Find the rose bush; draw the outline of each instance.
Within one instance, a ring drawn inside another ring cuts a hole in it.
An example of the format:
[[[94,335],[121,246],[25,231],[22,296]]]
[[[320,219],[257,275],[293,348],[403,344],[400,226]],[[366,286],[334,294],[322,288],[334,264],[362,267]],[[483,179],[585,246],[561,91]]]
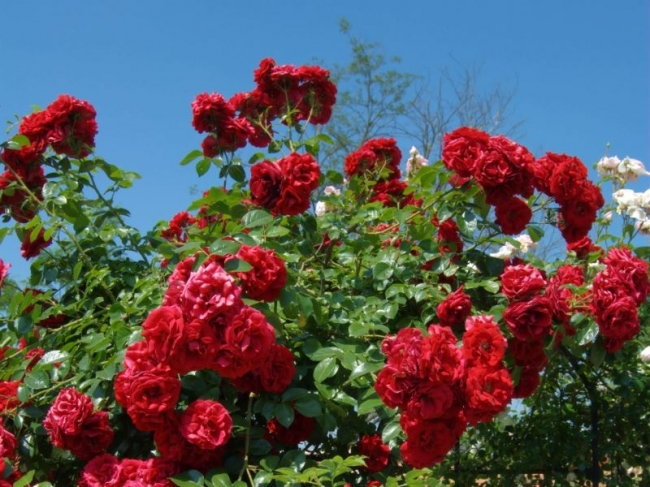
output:
[[[402,152],[393,138],[371,139],[345,158],[344,173],[321,171],[318,162],[321,145],[332,141],[318,129],[330,119],[337,89],[323,68],[284,66],[265,58],[254,73],[255,89],[228,99],[219,94],[199,94],[192,103],[192,127],[208,136],[180,164],[195,163],[199,177],[216,169],[221,180],[192,205],[144,235],[126,223],[127,211],[113,205],[113,195],[138,177],[94,156],[95,112],[90,104],[64,94],[43,110],[24,117],[0,155],[7,169],[0,179],[1,237],[14,233],[23,241],[22,257],[32,260],[29,287],[13,294],[3,330],[0,448],[6,463],[0,485],[160,486],[175,485],[433,485],[475,481],[488,444],[506,448],[497,434],[512,434],[504,421],[515,399],[574,390],[558,379],[556,364],[570,365],[592,407],[603,404],[601,387],[618,390],[617,363],[628,363],[646,335],[639,337],[650,291],[648,264],[631,249],[650,199],[624,197],[625,174],[644,175],[641,163],[600,163],[604,180],[613,182],[624,221],[620,236],[605,233],[610,220],[597,215],[606,203],[599,186],[589,180],[587,167],[576,157],[550,153],[536,159],[523,145],[464,126],[445,136],[441,161],[429,165],[412,149],[402,180]],[[612,453],[599,447],[598,410],[588,457],[582,469],[571,464],[575,477],[598,481]],[[567,248],[542,261],[529,251],[553,228],[558,228]],[[10,266],[0,261],[0,286]],[[643,455],[625,459],[647,468]]]

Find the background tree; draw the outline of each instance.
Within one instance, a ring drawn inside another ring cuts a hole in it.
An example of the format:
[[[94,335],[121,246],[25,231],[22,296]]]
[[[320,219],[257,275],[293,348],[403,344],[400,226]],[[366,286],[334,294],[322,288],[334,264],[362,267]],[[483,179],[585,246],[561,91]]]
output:
[[[480,66],[466,66],[455,60],[452,67],[442,66],[437,77],[426,77],[400,69],[400,58],[396,56],[385,57],[381,44],[364,40],[353,35],[350,23],[345,19],[340,20],[340,30],[348,38],[351,48],[352,60],[347,66],[336,65],[330,70],[339,90],[332,118],[325,131],[334,141],[333,146],[325,148],[323,159],[324,167],[341,169],[344,157],[369,139],[380,137],[393,137],[415,146],[425,158],[439,158],[442,138],[445,133],[464,125],[495,133],[514,135],[523,122],[510,120],[510,109],[516,93],[516,88],[508,88],[499,84],[487,89],[481,87]]]

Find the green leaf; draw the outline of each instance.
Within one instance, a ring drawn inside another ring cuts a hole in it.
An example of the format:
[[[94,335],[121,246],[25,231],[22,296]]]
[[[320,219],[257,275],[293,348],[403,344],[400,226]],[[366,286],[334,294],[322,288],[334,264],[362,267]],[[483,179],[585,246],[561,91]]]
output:
[[[380,370],[384,367],[384,363],[373,363],[363,362],[356,366],[350,375],[350,380],[353,380],[364,375]]]
[[[309,356],[312,360],[316,361],[320,361],[326,358],[331,357],[341,357],[345,354],[343,352],[340,348],[334,347],[323,347],[318,349]]]
[[[318,382],[322,382],[328,378],[332,377],[338,372],[339,366],[335,357],[328,357],[323,360],[317,364],[314,370],[314,379]]]
[[[16,134],[9,140],[12,142],[20,149],[22,147],[31,145],[30,144],[30,140],[24,135],[20,134]],[[14,147],[9,147],[12,148]]]
[[[42,357],[39,362],[40,365],[45,365],[52,364],[65,361],[69,358],[69,354],[70,353],[58,350],[53,350],[46,353]]]
[[[48,374],[43,370],[34,370],[27,374],[24,379],[24,383],[32,389],[35,390],[46,388],[50,385],[50,379]]]
[[[29,484],[32,480],[35,474],[35,470],[31,470],[25,474],[18,480],[13,483],[13,487],[25,487],[29,485]]]
[[[278,421],[284,426],[288,428],[293,422],[295,417],[294,410],[289,404],[283,403],[277,403],[274,408],[274,414]]]
[[[384,428],[382,432],[382,439],[383,443],[388,443],[399,436],[402,430],[399,422],[394,422],[387,424]]]
[[[267,456],[261,459],[260,460],[260,466],[265,470],[268,472],[272,472],[277,466],[279,462],[279,457],[277,456]]]
[[[494,280],[492,281],[485,281],[481,282],[481,287],[483,287],[487,292],[494,294],[500,291],[500,283]]]
[[[544,232],[542,228],[538,226],[534,225],[528,225],[527,228],[527,232],[533,242],[537,242],[541,240],[541,239],[544,235]]]
[[[236,182],[244,182],[246,178],[246,174],[244,168],[240,165],[233,165],[229,166],[228,171],[229,176],[233,178]]]
[[[243,259],[233,258],[226,261],[223,267],[227,272],[245,272],[250,270],[254,267]]]
[[[274,219],[272,215],[268,212],[264,210],[260,209],[254,209],[247,213],[242,217],[242,223],[245,227],[250,228],[266,225],[272,223]]]
[[[273,481],[273,476],[271,472],[263,470],[260,470],[255,476],[253,480],[253,484],[255,487],[259,486],[261,487],[266,486]]]
[[[205,158],[205,159],[200,160],[196,165],[196,171],[198,176],[200,177],[207,173],[212,163],[210,159]]]
[[[330,145],[334,145],[334,141],[329,135],[324,133],[321,133],[317,135],[316,136],[317,139]]]
[[[374,266],[373,271],[373,275],[376,280],[384,281],[388,279],[392,276],[393,272],[393,266],[385,262],[379,262]]]
[[[372,412],[379,408],[383,407],[384,405],[383,401],[379,397],[374,397],[365,401],[360,404],[358,410],[358,414],[361,415],[367,414]]]
[[[213,475],[209,482],[211,482],[213,487],[232,487],[232,484],[229,477],[227,473],[223,473],[219,474]]]
[[[297,401],[294,405],[295,409],[304,416],[309,417],[316,417],[322,415],[322,408],[320,402],[317,397],[313,396],[309,396],[301,399]]]
[[[180,165],[183,166],[187,165],[191,162],[203,156],[203,152],[201,150],[195,149],[190,152],[181,160]]]
[[[204,483],[204,478],[200,471],[194,470],[190,470],[170,478],[174,484],[180,487],[203,487]],[[230,483],[226,484],[230,486]]]
[[[210,252],[222,256],[230,254],[234,254],[238,251],[241,246],[237,241],[231,240],[220,239],[213,242],[210,246]]]
[[[587,326],[584,326],[580,329],[578,331],[576,335],[576,340],[579,346],[583,346],[594,341],[598,335],[599,329],[595,322],[591,321]]]

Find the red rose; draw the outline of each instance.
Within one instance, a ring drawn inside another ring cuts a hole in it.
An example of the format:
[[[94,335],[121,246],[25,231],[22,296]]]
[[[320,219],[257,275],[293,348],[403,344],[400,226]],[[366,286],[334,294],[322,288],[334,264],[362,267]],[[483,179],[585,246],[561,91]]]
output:
[[[639,318],[637,309],[637,305],[633,297],[629,296],[625,296],[613,302],[599,314],[595,316],[601,334],[608,339],[624,342],[628,341],[635,337],[640,331]]]
[[[574,295],[574,291],[566,286],[581,286],[585,284],[583,270],[580,266],[565,265],[559,267],[555,275],[550,278],[544,294],[549,297],[554,320],[564,325],[566,332],[572,335],[576,331],[570,325],[570,314],[578,305],[574,302],[580,297]]]
[[[142,334],[147,342],[148,347],[156,358],[158,362],[166,364],[176,363],[177,357],[181,352],[185,323],[182,310],[179,306],[162,306],[151,311],[142,325]]]
[[[292,98],[298,111],[297,120],[307,120],[313,124],[324,124],[328,122],[332,113],[332,107],[336,100],[337,87],[329,79],[330,74],[328,70],[322,68],[317,66],[300,66],[296,71],[301,83],[298,89],[292,94]]]
[[[547,157],[552,157],[555,161],[555,168],[550,179],[549,189],[551,194],[558,203],[563,204],[570,201],[573,197],[579,197],[581,192],[582,182],[587,179],[588,173],[586,166],[576,157],[568,156],[567,155],[547,154]]]
[[[628,284],[628,288],[636,303],[639,307],[644,302],[650,293],[650,282],[648,279],[648,270],[649,266],[648,262],[633,255],[631,251],[627,248],[612,247],[608,252],[603,261],[607,266],[616,269],[617,274]]]
[[[15,381],[0,381],[0,413],[5,413],[12,410],[20,405],[21,401],[17,398],[18,389],[22,381],[19,380]]]
[[[279,167],[276,163],[267,160],[254,164],[251,169],[250,186],[252,204],[260,206],[269,210],[273,210],[281,195],[281,191],[283,175]]]
[[[434,384],[428,381],[422,381],[408,394],[410,398],[406,407],[408,414],[414,418],[425,419],[446,418],[457,415],[461,405],[456,401],[455,392],[456,389],[444,384]]]
[[[243,306],[237,313],[232,316],[228,325],[225,331],[225,338],[226,346],[243,361],[249,363],[251,368],[253,368],[265,360],[270,350],[271,346],[275,341],[275,332],[273,327],[268,323],[264,314],[254,308],[247,306]]]
[[[185,316],[191,320],[199,319],[208,321],[218,316],[223,316],[236,312],[242,305],[241,296],[241,290],[236,284],[233,277],[226,272],[220,265],[214,262],[210,262],[206,265],[201,266],[197,271],[192,273],[181,294],[182,306]]]
[[[56,153],[78,158],[86,157],[95,145],[94,138],[97,133],[96,112],[93,106],[86,101],[77,99],[68,95],[61,95],[45,109],[49,117],[48,132],[46,138]]]
[[[526,301],[510,303],[506,309],[503,316],[510,330],[517,339],[522,340],[538,341],[542,339],[550,333],[552,317],[551,310],[551,304],[547,296],[534,296],[530,300]]]
[[[286,282],[287,274],[284,261],[277,256],[273,250],[266,251],[260,247],[242,245],[234,257],[249,263],[253,268],[248,271],[234,273],[240,280],[243,291],[249,298],[257,300],[270,302],[278,298]]]
[[[420,351],[420,356],[416,357],[417,371],[419,377],[425,378],[435,384],[445,384],[452,385],[461,381],[464,374],[464,359],[462,350],[457,347],[457,340],[450,328],[437,325],[430,325],[428,328],[429,335],[424,337]]]
[[[28,233],[22,243],[21,248],[21,256],[28,260],[39,255],[41,250],[51,245],[52,241],[51,239],[45,240],[44,235],[45,231],[42,227],[38,233],[33,239],[31,232]]]
[[[466,365],[473,367],[478,366],[490,368],[495,368],[500,364],[505,354],[507,346],[507,342],[505,338],[491,316],[478,316],[468,318],[466,322],[466,330],[463,336],[463,351],[466,361]]]
[[[594,244],[588,236],[584,236],[578,240],[567,242],[567,250],[576,253],[576,258],[583,260],[587,258],[590,253],[595,253],[597,252],[602,254],[602,248],[599,246]]]
[[[531,265],[526,264],[524,265],[514,265],[505,267],[500,277],[501,283],[501,292],[511,301],[519,301],[528,299],[535,295],[542,293],[546,285],[546,280],[540,271]]]
[[[248,136],[251,144],[256,147],[265,147],[269,145],[272,139],[273,133],[271,122],[276,115],[277,110],[271,106],[271,100],[267,94],[257,89],[247,93],[237,93],[230,98],[229,102],[239,113],[239,118],[247,120],[250,124],[251,129]]]
[[[399,167],[402,155],[394,138],[377,138],[368,140],[358,149],[346,156],[344,170],[349,177],[356,176],[372,175],[376,181],[396,179],[400,179],[401,173]]]
[[[59,439],[62,435],[76,435],[80,433],[84,423],[92,414],[94,407],[91,398],[79,392],[73,388],[65,388],[59,392],[54,402],[50,408],[43,423],[50,436],[52,441],[56,446],[60,446],[61,442]]]
[[[91,398],[80,393],[73,388],[65,388],[59,392],[53,404],[49,410],[43,423],[53,445],[63,449],[70,450],[74,455],[83,460],[87,460],[99,454],[107,448],[113,439],[113,432],[108,421],[108,414],[103,411],[93,413],[94,407]]]
[[[518,382],[514,388],[513,394],[513,398],[523,398],[530,397],[537,389],[540,383],[540,378],[539,371],[534,367],[525,367],[521,369]]]
[[[232,420],[228,412],[224,406],[217,401],[199,399],[190,404],[181,416],[180,431],[183,436],[186,440],[202,449],[208,450],[212,450],[227,443],[231,436],[232,424]]]
[[[119,373],[116,377],[114,386],[116,400],[126,411],[137,428],[142,431],[152,431],[165,421],[167,415],[173,411],[177,404],[180,396],[181,385],[180,380],[167,369],[156,368],[147,371],[135,372],[127,370]]]
[[[580,182],[576,182],[575,186],[579,188],[576,194],[561,203],[559,225],[563,238],[569,243],[577,241],[585,237],[588,233],[596,219],[597,212],[604,204],[604,199],[599,188],[589,181],[587,180]]]
[[[472,305],[470,297],[463,291],[463,286],[446,296],[444,300],[436,307],[436,312],[440,325],[444,326],[455,327],[462,326],[471,313],[471,309]]]
[[[234,108],[227,102],[223,96],[217,93],[207,94],[209,93],[200,93],[192,103],[192,112],[193,114],[192,125],[199,133],[208,132],[218,133],[234,118],[235,112]]]
[[[515,235],[520,233],[524,230],[532,218],[532,211],[525,201],[515,197],[512,197],[495,206],[495,214],[496,218],[495,222],[499,225],[503,233],[507,235]]]
[[[273,344],[266,359],[259,368],[260,382],[262,389],[267,392],[277,394],[281,394],[288,388],[292,381],[296,372],[296,368],[294,364],[294,357],[290,350],[283,346],[278,344]]]
[[[548,358],[544,349],[544,343],[541,341],[534,341],[520,340],[516,338],[512,338],[508,340],[508,351],[513,358],[516,365],[524,367],[533,367],[537,370],[542,370],[548,362]]]
[[[185,374],[191,371],[196,371],[208,368],[213,368],[214,364],[214,357],[216,356],[223,341],[218,332],[212,324],[202,320],[193,320],[185,326],[183,333],[183,340],[175,363],[172,364],[174,370],[181,374]]]
[[[106,450],[113,440],[114,434],[109,422],[108,413],[105,411],[99,411],[92,414],[84,423],[80,434],[65,439],[65,444],[64,448],[68,449],[73,454],[82,460],[89,460],[102,453]]]
[[[120,461],[114,455],[108,454],[103,454],[95,457],[88,462],[81,473],[78,483],[78,487],[117,487],[121,486],[124,480],[121,475],[121,470]]]
[[[490,137],[486,132],[467,127],[462,127],[444,135],[443,141],[442,158],[443,162],[448,169],[452,170],[461,177],[468,178],[473,174],[476,163],[486,152]]]
[[[390,456],[390,450],[389,446],[383,443],[380,435],[377,434],[373,435],[363,435],[359,442],[359,454],[366,457],[365,461],[366,469],[371,473],[381,472],[388,464]]]
[[[1,290],[4,280],[7,276],[8,270],[11,266],[11,264],[7,263],[6,265],[1,258],[0,261],[0,290]]]
[[[468,422],[474,426],[478,423],[491,421],[496,415],[505,410],[512,397],[513,387],[511,376],[505,368],[471,367],[468,371],[466,381],[465,395],[466,403],[465,414]]]
[[[12,459],[15,457],[17,445],[17,441],[15,436],[5,428],[1,418],[0,420],[0,458]]]
[[[454,446],[466,428],[466,422],[460,418],[437,420],[414,420],[406,414],[401,414],[400,423],[408,439],[402,444],[400,448],[404,461],[413,468],[425,468],[441,462],[447,454]]]

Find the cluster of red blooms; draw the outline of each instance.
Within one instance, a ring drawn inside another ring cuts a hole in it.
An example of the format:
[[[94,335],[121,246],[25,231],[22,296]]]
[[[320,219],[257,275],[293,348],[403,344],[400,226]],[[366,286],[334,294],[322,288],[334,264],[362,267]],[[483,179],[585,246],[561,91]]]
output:
[[[638,311],[638,307],[645,302],[650,292],[650,284],[648,280],[648,262],[635,257],[627,248],[612,248],[602,260],[605,268],[597,273],[593,281],[592,291],[591,311],[603,337],[606,350],[611,353],[618,351],[624,343],[635,337],[640,331]]]
[[[94,406],[90,397],[80,393],[73,388],[65,388],[60,391],[49,410],[43,423],[52,444],[60,448],[68,450],[82,460],[88,460],[101,453],[109,446],[113,438],[114,433],[109,423],[108,413],[104,411],[94,411]]]
[[[320,167],[314,158],[309,154],[299,154],[294,152],[274,162],[266,160],[253,165],[251,169],[250,187],[252,204],[268,209],[273,215],[297,215],[306,211],[310,207],[311,193],[319,186]]]
[[[6,148],[0,153],[0,158],[8,168],[0,175],[0,213],[8,214],[19,223],[26,223],[35,216],[37,205],[30,194],[38,200],[42,200],[42,189],[46,182],[42,165],[42,157],[49,145],[55,153],[77,158],[86,157],[94,146],[94,138],[97,132],[96,111],[88,102],[66,95],[61,95],[44,110],[24,117],[19,126],[19,134],[28,138],[29,143],[18,150]],[[37,256],[42,249],[50,245],[51,241],[44,238],[44,229],[32,236],[29,232],[22,243],[21,255],[27,259]]]
[[[496,222],[505,234],[514,235],[522,232],[532,217],[532,212],[525,199],[533,195],[535,189],[551,197],[560,204],[559,226],[563,236],[568,243],[574,242],[587,235],[596,218],[596,212],[605,204],[600,189],[587,179],[587,168],[578,158],[550,153],[536,160],[526,148],[502,136],[493,137],[484,132],[471,128],[463,127],[444,135],[442,158],[446,167],[455,172],[453,183],[460,186],[473,178],[485,192],[487,203],[495,206]]]
[[[408,183],[399,180],[401,176],[400,165],[402,155],[394,138],[378,138],[368,140],[360,147],[345,158],[344,171],[348,177],[358,176],[363,177],[370,177],[374,184],[370,201],[379,201],[385,206],[403,206],[417,203],[411,195],[403,195]]]
[[[181,390],[180,375],[204,369],[214,370],[243,390],[281,394],[289,386],[296,371],[293,354],[275,341],[275,332],[262,313],[242,302],[242,293],[254,300],[271,301],[277,299],[286,281],[286,268],[274,252],[255,247],[242,246],[236,254],[223,257],[211,256],[193,273],[194,256],[182,261],[169,277],[169,285],[162,306],[152,311],[143,324],[143,339],[127,348],[124,361],[125,368],[115,379],[115,397],[140,431],[152,431],[160,456],[147,460],[121,459],[104,452],[114,437],[107,412],[95,410],[91,399],[72,388],[62,389],[50,408],[43,424],[53,445],[68,450],[82,460],[88,460],[79,480],[79,486],[127,485],[131,480],[143,486],[168,487],[173,485],[167,478],[187,469],[208,469],[220,464],[232,427],[232,420],[226,408],[217,401],[202,399],[192,401],[182,413],[176,410]],[[287,443],[304,441],[314,427],[314,420],[296,413],[296,419],[289,429],[269,421],[267,438]],[[20,381],[1,381],[2,411],[18,407],[17,391]],[[0,431],[0,453],[7,458],[15,457],[15,437],[2,427]],[[248,262],[253,268],[245,272],[226,273],[221,265],[234,257]],[[38,360],[44,351],[38,349],[31,359]]]
[[[402,457],[411,467],[422,468],[440,462],[453,447],[469,424],[489,421],[506,408],[512,396],[513,386],[511,378],[502,361],[506,350],[506,342],[497,325],[490,316],[477,316],[466,319],[462,348],[456,347],[457,339],[449,327],[431,324],[425,337],[419,329],[409,328],[401,329],[395,337],[387,337],[382,343],[382,350],[387,357],[387,364],[378,374],[375,388],[382,401],[391,408],[400,408],[402,412],[400,423],[407,437],[401,448]]]
[[[300,121],[306,121],[313,124],[324,124],[329,121],[336,98],[336,86],[329,79],[329,71],[317,66],[307,66],[277,65],[273,59],[267,58],[262,60],[259,67],[253,74],[257,87],[250,92],[238,93],[228,100],[218,93],[205,93],[198,95],[192,103],[193,120],[192,124],[199,133],[210,132],[201,144],[205,157],[212,157],[244,147],[248,143],[258,147],[267,147],[273,138],[272,122],[279,117],[284,124],[291,126]]]

